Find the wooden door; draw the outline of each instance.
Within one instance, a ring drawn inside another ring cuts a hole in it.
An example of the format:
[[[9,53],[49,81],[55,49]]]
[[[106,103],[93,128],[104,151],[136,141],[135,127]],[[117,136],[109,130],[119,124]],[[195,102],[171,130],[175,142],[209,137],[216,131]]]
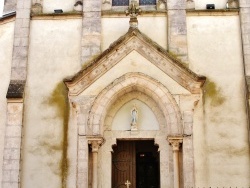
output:
[[[135,175],[136,170],[136,166],[135,162],[136,160],[135,147],[135,142],[133,141],[117,141],[117,146],[113,148],[114,151],[112,155],[112,188],[126,188],[125,182],[128,180],[131,183],[130,188],[136,188],[136,173]]]

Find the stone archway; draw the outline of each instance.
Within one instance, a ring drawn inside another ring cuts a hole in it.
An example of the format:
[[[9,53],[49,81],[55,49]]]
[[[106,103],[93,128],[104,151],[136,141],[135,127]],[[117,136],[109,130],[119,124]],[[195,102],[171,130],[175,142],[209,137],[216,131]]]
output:
[[[139,91],[147,95],[156,102],[160,110],[163,114],[167,125],[168,134],[175,135],[182,135],[182,129],[181,114],[178,106],[174,98],[169,92],[166,87],[152,78],[141,73],[128,73],[123,76],[119,78],[112,83],[101,92],[97,97],[92,106],[89,114],[88,125],[90,131],[93,132],[89,134],[98,135],[102,135],[103,133],[104,121],[107,114],[107,111],[114,102],[121,96],[133,91]]]

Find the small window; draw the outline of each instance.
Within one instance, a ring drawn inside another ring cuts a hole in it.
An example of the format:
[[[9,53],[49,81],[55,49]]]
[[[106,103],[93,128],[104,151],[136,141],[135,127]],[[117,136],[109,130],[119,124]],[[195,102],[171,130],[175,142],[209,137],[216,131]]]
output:
[[[128,6],[129,4],[129,0],[112,0],[112,6]]]
[[[142,5],[156,5],[156,0],[139,0],[139,4]]]

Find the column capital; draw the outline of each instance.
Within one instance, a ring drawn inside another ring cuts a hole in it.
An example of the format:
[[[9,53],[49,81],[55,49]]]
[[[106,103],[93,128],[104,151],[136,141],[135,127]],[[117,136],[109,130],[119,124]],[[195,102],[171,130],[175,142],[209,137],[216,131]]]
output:
[[[92,149],[92,152],[98,152],[99,147],[103,144],[104,140],[102,137],[87,137],[88,141],[88,144],[90,144]]]
[[[183,137],[181,136],[168,136],[167,140],[168,140],[170,144],[173,148],[173,151],[179,151],[180,144],[183,142]]]

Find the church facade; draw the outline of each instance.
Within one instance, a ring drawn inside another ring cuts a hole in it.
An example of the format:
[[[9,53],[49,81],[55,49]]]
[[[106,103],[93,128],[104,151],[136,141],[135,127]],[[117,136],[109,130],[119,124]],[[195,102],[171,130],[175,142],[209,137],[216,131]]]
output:
[[[43,188],[47,187],[90,188],[177,188],[220,187],[241,187],[245,188],[250,187],[249,119],[250,33],[250,2],[246,0],[220,0],[214,1],[200,0],[61,0],[5,0],[3,13],[0,19],[0,169],[0,188]]]

